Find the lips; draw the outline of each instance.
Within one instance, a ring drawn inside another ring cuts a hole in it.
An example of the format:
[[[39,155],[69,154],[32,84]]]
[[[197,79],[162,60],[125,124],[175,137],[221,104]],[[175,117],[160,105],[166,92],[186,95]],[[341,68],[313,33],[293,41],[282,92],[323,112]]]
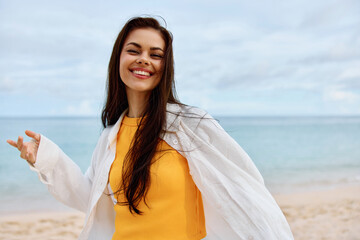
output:
[[[133,73],[136,74],[146,76],[150,76],[150,73],[148,72],[136,70],[134,70]]]
[[[153,71],[152,73],[150,70],[142,68],[132,68],[134,69],[130,69],[130,70],[133,74],[146,77],[151,77],[149,76],[153,75]]]

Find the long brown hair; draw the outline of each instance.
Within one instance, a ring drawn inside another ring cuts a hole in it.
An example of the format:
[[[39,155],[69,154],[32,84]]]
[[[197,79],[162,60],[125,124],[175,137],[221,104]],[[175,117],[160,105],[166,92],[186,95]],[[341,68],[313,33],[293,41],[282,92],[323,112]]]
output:
[[[116,123],[120,116],[128,107],[128,103],[124,84],[120,76],[119,71],[120,55],[125,41],[130,32],[136,29],[145,28],[151,28],[159,31],[165,42],[165,53],[163,59],[163,72],[160,82],[152,91],[144,111],[130,148],[125,158],[122,173],[122,180],[120,184],[120,188],[115,193],[123,193],[127,201],[118,203],[119,205],[128,205],[130,213],[143,214],[137,207],[143,198],[146,204],[145,197],[149,188],[150,182],[150,167],[160,138],[164,133],[163,128],[166,123],[166,107],[167,103],[180,103],[177,99],[175,90],[173,50],[172,45],[173,38],[171,33],[167,30],[155,19],[151,17],[137,17],[129,20],[124,26],[120,32],[115,42],[109,64],[108,68],[107,91],[107,99],[102,112],[102,123],[104,127],[110,126]]]

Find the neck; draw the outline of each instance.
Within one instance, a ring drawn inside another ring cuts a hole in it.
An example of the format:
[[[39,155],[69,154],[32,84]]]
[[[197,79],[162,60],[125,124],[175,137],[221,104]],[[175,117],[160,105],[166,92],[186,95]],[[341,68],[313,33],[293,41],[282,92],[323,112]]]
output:
[[[133,118],[137,118],[142,116],[146,106],[146,104],[149,98],[150,94],[151,93],[141,93],[135,92],[137,93],[127,91],[127,96],[129,108],[128,115],[128,117]]]

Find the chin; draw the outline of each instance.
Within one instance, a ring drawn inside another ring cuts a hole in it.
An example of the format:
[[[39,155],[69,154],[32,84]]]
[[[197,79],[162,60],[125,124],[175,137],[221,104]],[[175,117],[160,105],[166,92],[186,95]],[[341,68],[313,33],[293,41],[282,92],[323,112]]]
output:
[[[150,92],[155,88],[153,88],[146,86],[134,86],[129,88],[128,86],[128,90],[131,92],[142,93],[146,93]]]

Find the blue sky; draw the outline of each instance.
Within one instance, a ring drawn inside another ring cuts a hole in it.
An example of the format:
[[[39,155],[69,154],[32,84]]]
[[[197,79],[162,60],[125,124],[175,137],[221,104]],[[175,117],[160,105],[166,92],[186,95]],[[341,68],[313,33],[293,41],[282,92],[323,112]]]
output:
[[[360,1],[341,0],[295,1],[131,1],[0,1],[0,116],[99,116],[104,100],[107,66],[115,38],[123,25],[130,17],[146,14],[160,15],[166,19],[168,29],[174,34],[175,73],[178,94],[182,102],[203,108],[215,115],[257,116],[262,115],[360,115]]]

